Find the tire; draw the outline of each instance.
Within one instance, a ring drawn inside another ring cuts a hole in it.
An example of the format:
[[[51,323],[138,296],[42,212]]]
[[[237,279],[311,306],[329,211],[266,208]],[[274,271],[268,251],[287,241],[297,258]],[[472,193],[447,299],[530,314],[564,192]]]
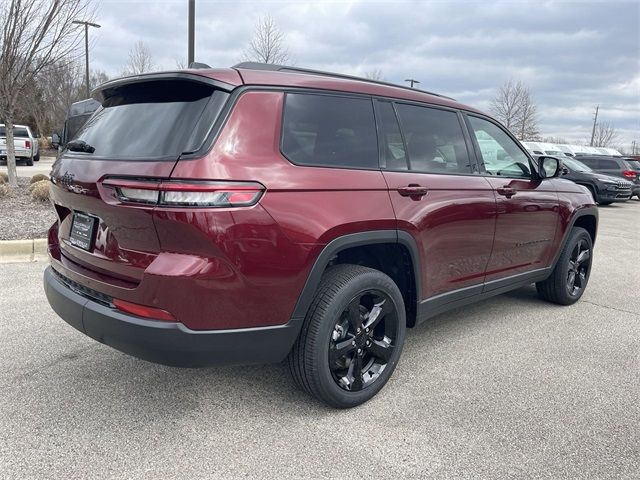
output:
[[[288,357],[288,366],[293,379],[302,389],[328,405],[338,408],[349,408],[362,404],[377,394],[384,386],[392,374],[400,357],[406,333],[406,318],[403,297],[394,281],[380,271],[357,265],[337,265],[328,269],[324,274],[308,312],[299,336]],[[375,308],[377,313],[374,328],[367,328],[367,322]],[[355,375],[360,366],[362,375]]]
[[[574,227],[570,233],[552,273],[547,280],[537,283],[536,287],[540,298],[561,305],[571,305],[580,299],[586,288],[590,276],[593,257],[593,245],[591,237],[587,231],[580,227]]]
[[[30,158],[27,158],[25,162],[27,166],[33,166],[34,164],[33,157],[28,157]]]
[[[604,202],[599,202],[599,205],[603,206],[607,206],[613,204],[611,203],[615,203],[611,201],[602,201]]]
[[[35,162],[39,162],[40,160],[40,152],[38,152],[38,154],[34,156],[33,161]]]
[[[598,203],[597,195],[596,195],[594,187],[590,185],[585,185],[585,186],[590,192],[592,196],[594,203]]]

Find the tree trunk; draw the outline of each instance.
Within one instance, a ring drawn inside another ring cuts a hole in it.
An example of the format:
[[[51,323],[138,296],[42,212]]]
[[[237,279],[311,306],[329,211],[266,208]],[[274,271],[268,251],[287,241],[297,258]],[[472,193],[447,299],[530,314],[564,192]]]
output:
[[[7,157],[8,180],[10,185],[16,187],[18,186],[17,175],[15,151],[15,146],[13,130],[14,125],[12,115],[6,115],[5,121]]]

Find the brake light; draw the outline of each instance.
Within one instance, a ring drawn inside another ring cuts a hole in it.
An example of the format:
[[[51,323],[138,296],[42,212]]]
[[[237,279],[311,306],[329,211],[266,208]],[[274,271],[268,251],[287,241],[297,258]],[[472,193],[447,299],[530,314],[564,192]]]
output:
[[[625,178],[629,178],[634,179],[636,176],[636,172],[632,170],[625,170],[624,172],[623,170],[623,175]]]
[[[30,149],[31,147],[31,142],[29,140],[25,140],[25,148]]]
[[[150,319],[168,321],[176,322],[177,321],[172,314],[164,310],[158,308],[150,307],[118,299],[113,299],[112,304],[119,310],[123,312]]]
[[[212,181],[189,181],[142,179],[130,180],[132,179],[108,178],[101,182],[103,186],[114,189],[116,197],[123,202],[136,203],[169,207],[207,207],[211,208],[234,207],[246,207],[254,205],[258,201],[265,189],[262,185],[256,182]]]

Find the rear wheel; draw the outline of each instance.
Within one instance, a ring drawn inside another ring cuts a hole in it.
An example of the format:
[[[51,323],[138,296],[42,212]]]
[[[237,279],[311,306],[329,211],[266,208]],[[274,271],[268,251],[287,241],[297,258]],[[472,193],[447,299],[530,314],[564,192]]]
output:
[[[324,274],[299,336],[288,358],[289,369],[296,383],[310,394],[333,407],[342,408],[354,407],[367,401],[382,389],[392,374],[401,354],[406,331],[406,322],[403,298],[395,282],[382,272],[357,265],[340,265],[329,268]]]
[[[34,164],[33,157],[28,157],[25,162],[27,166],[33,166]]]
[[[587,231],[580,227],[574,227],[571,232],[551,276],[546,280],[536,284],[537,290],[540,297],[551,302],[563,305],[569,305],[575,303],[583,294],[588,282],[591,270],[593,251],[593,246],[591,237]]]

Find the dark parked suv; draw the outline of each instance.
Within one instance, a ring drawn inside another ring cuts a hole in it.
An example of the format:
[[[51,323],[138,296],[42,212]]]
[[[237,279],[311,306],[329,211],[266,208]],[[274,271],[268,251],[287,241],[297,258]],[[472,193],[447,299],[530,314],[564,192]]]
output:
[[[632,192],[632,183],[621,178],[595,172],[590,168],[579,161],[580,156],[578,159],[570,158],[563,158],[562,160],[564,167],[563,177],[587,188],[591,193],[596,202],[601,205],[608,205],[615,202],[623,202],[630,199]]]
[[[102,104],[53,166],[51,196],[58,218],[48,234],[50,265],[43,279],[51,307],[70,325],[99,341],[146,360],[180,366],[287,361],[295,381],[305,390],[335,407],[353,407],[372,397],[386,384],[400,357],[407,329],[450,309],[536,282],[541,298],[568,306],[581,298],[589,279],[598,212],[588,189],[557,177],[561,166],[553,156],[533,160],[507,130],[489,116],[442,96],[353,77],[258,64],[242,64],[230,69],[203,69],[141,75],[107,82],[94,93]]]
[[[601,156],[579,156],[577,159],[595,171],[604,174],[623,178],[632,183],[632,196],[640,195],[640,175],[630,163],[632,159],[628,159],[623,157]]]

